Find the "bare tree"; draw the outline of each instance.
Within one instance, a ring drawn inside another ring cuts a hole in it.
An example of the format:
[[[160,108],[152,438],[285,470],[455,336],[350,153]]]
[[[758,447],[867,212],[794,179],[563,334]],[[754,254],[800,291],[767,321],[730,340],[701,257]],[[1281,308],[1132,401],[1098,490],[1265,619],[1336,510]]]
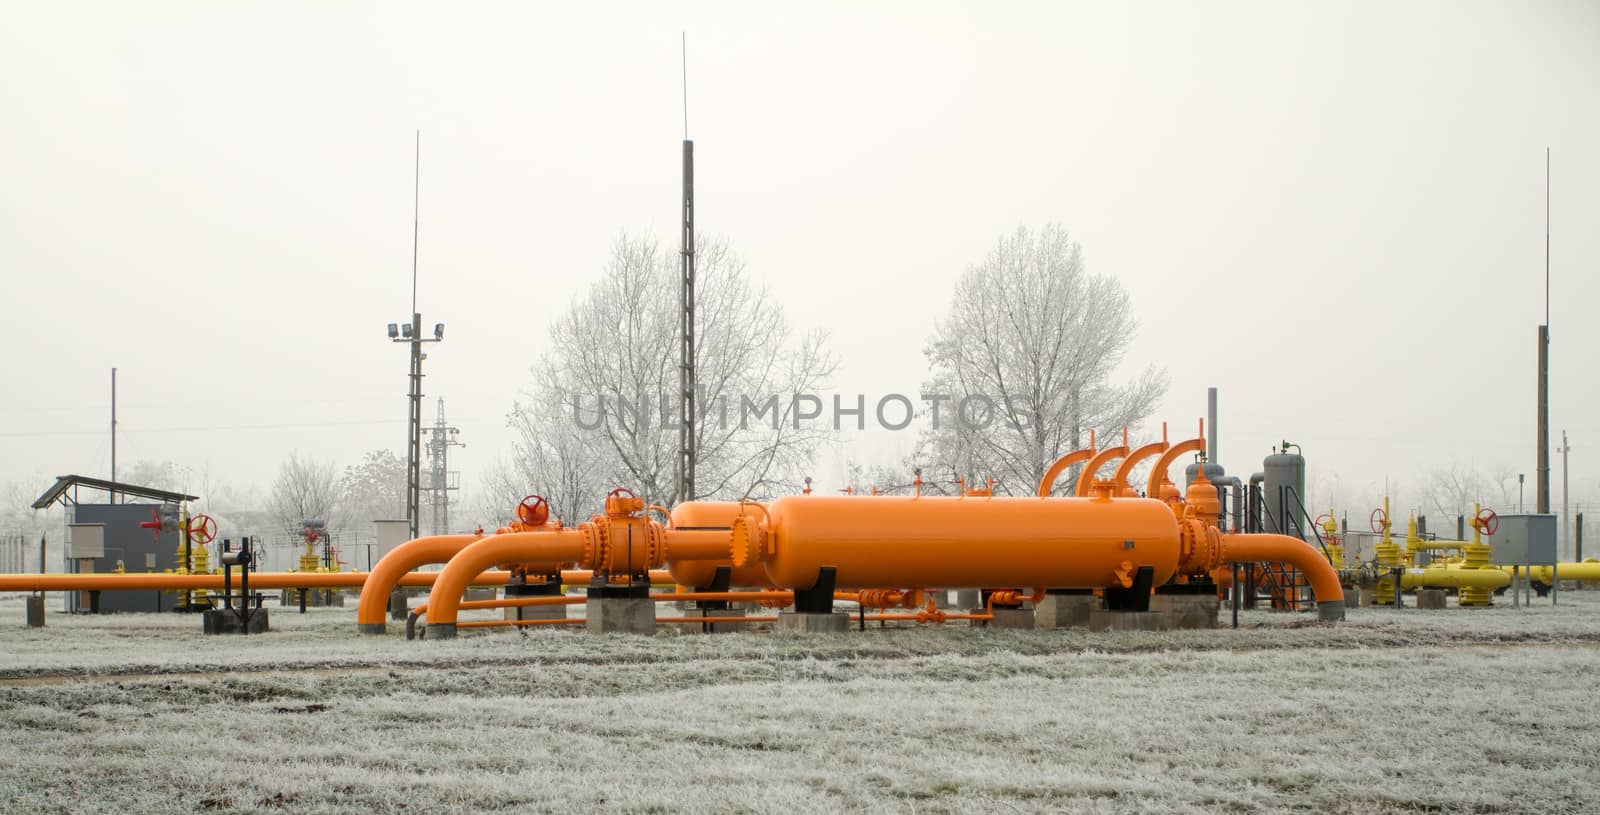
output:
[[[1486,471],[1457,461],[1428,473],[1423,480],[1426,485],[1422,491],[1420,512],[1440,519],[1453,518],[1458,515],[1472,516],[1474,502],[1506,512],[1515,506],[1515,475],[1509,467],[1499,466]]]
[[[407,484],[406,461],[387,448],[367,452],[359,464],[346,467],[337,485],[337,494],[343,522],[353,525],[365,525],[375,520],[404,518],[405,492]]]
[[[678,496],[676,480],[679,304],[676,253],[664,253],[651,237],[624,233],[613,242],[610,258],[594,287],[551,328],[552,350],[535,366],[533,386],[513,412],[511,422],[521,438],[518,467],[530,490],[557,498],[556,511],[566,517],[597,509],[605,488],[630,486],[651,502],[670,505],[688,498],[762,496],[795,487],[800,473],[831,428],[794,421],[797,394],[817,390],[836,365],[820,331],[796,336],[786,323],[780,306],[748,281],[744,261],[720,238],[697,235],[697,472],[695,496]]]
[[[272,518],[287,533],[291,534],[298,529],[303,520],[312,519],[330,520],[336,504],[336,466],[330,461],[321,461],[308,457],[301,457],[298,452],[291,452],[281,466],[269,500],[269,509]]]
[[[512,456],[494,463],[483,476],[477,508],[482,517],[496,524],[511,517],[517,504],[527,495],[540,494],[549,502],[551,517],[570,523],[585,519],[600,510],[600,496],[614,484],[605,477],[612,472],[612,459],[609,448],[594,449],[591,441],[572,419],[569,408],[564,409],[554,393],[544,392],[537,397],[519,401],[508,417],[509,424],[516,432]]]
[[[1048,467],[1060,455],[1086,446],[1091,428],[1104,440],[1145,419],[1167,387],[1166,372],[1151,366],[1123,384],[1112,380],[1137,330],[1128,294],[1113,277],[1087,273],[1080,246],[1061,225],[1049,224],[1035,233],[1024,226],[998,240],[982,262],[968,268],[957,284],[947,317],[938,323],[926,352],[933,372],[924,394],[931,394],[919,456],[939,478],[997,478],[997,491],[1019,495],[1032,492]],[[1077,478],[1075,472],[1057,481],[1057,491],[1071,490]]]
[[[188,492],[195,479],[192,468],[169,461],[159,461],[141,458],[118,474],[118,481],[127,484],[175,492]]]

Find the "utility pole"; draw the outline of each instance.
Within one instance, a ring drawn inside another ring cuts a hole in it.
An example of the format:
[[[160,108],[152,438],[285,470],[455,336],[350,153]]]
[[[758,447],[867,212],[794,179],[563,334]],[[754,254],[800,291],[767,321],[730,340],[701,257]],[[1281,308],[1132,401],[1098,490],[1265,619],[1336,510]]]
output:
[[[695,499],[696,431],[696,392],[697,388],[695,342],[695,259],[693,169],[693,142],[688,137],[686,74],[686,38],[685,34],[683,55],[684,87],[684,121],[685,137],[682,143],[682,183],[680,248],[681,290],[679,387],[680,419],[677,465],[677,502]]]
[[[443,341],[444,324],[435,324],[433,338],[424,338],[421,333],[422,319],[417,307],[417,281],[420,198],[420,130],[417,137],[414,197],[414,208],[412,313],[409,323],[388,323],[388,337],[394,342],[408,343],[410,347],[410,387],[408,395],[408,424],[406,518],[409,522],[409,532],[412,539],[418,538],[420,518],[420,494],[422,363],[426,356],[422,351],[422,343]]]
[[[430,466],[429,492],[432,511],[432,534],[438,535],[449,534],[449,492],[459,489],[459,473],[452,473],[448,467],[448,452],[450,447],[465,447],[463,443],[457,440],[459,429],[448,425],[445,418],[444,400],[441,396],[438,400],[435,424],[428,429],[429,434],[428,451]]]
[[[1545,287],[1545,323],[1539,326],[1538,337],[1537,412],[1536,513],[1549,514],[1549,440],[1548,417],[1548,372],[1550,293],[1550,151],[1547,147]]]

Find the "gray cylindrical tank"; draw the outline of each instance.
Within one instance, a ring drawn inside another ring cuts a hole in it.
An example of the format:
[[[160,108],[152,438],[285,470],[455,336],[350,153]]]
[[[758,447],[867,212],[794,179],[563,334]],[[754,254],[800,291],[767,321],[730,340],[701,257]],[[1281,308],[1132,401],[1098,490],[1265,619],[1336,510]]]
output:
[[[1304,538],[1309,532],[1302,514],[1306,509],[1305,480],[1305,459],[1300,453],[1278,452],[1265,457],[1263,465],[1264,481],[1264,497],[1267,515],[1264,519],[1266,531]]]
[[[1204,463],[1206,478],[1215,483],[1226,477],[1225,467],[1208,461]],[[1195,480],[1201,466],[1201,462],[1192,462],[1186,467],[1184,484],[1185,490]]]

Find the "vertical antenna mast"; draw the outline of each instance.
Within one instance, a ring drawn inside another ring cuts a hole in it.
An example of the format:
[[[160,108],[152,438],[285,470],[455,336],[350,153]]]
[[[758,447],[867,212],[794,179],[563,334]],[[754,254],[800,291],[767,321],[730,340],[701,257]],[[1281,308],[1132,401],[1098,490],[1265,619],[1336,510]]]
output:
[[[413,246],[413,271],[412,310],[414,314],[417,310],[418,250],[420,199],[420,128],[416,133],[414,168],[414,223]]]
[[[693,192],[693,143],[688,137],[686,61],[686,32],[682,41],[682,51],[684,129],[685,137],[682,144],[682,216],[680,238],[681,293],[679,382],[680,388],[680,426],[677,468],[677,502],[695,499],[696,428],[695,279],[694,197]]]

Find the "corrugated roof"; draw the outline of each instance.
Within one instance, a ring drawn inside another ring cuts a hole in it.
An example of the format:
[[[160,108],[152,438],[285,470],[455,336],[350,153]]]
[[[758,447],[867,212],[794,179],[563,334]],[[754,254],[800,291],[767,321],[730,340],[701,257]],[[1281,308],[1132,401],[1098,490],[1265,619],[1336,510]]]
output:
[[[35,509],[44,509],[62,498],[68,490],[74,487],[84,487],[170,503],[199,500],[197,496],[78,475],[59,475],[55,484],[38,498],[31,506]]]

